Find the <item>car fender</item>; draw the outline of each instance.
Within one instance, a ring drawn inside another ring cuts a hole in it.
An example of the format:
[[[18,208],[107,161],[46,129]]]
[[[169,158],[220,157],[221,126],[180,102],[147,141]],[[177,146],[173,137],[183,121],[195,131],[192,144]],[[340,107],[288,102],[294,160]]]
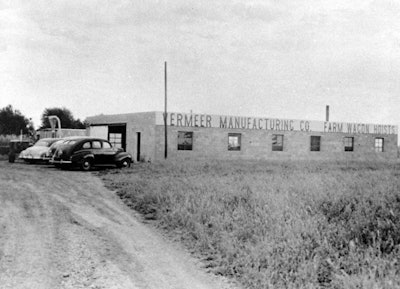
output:
[[[117,161],[117,162],[122,160],[126,158],[129,158],[132,162],[132,157],[129,153],[123,152],[119,153],[115,156],[115,161]]]
[[[95,157],[94,159],[94,154],[89,154],[81,155],[83,154],[80,154],[72,156],[71,162],[72,161],[74,163],[82,164],[85,160],[90,159],[92,161],[94,161]]]

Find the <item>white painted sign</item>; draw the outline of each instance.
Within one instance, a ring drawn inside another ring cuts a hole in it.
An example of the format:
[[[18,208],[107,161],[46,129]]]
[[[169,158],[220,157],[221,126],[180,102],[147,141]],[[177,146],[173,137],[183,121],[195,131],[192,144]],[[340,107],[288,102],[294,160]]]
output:
[[[222,116],[203,114],[196,114],[174,113],[167,113],[167,126],[188,127],[219,128],[230,129],[268,130],[273,131],[292,131],[315,132],[337,133],[358,134],[398,134],[398,127],[393,125],[356,123],[334,122],[313,121],[289,119],[267,118],[232,116]],[[163,113],[157,111],[156,118],[156,125],[164,125]]]

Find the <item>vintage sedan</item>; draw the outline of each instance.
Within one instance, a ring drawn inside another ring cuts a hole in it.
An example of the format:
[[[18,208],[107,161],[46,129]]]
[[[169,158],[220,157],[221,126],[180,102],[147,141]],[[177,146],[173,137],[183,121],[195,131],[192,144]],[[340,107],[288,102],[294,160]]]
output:
[[[60,145],[56,150],[50,162],[59,167],[78,167],[83,170],[88,171],[97,166],[106,166],[129,167],[132,161],[132,156],[120,148],[115,148],[106,140],[98,138],[91,138],[83,137],[70,140]]]
[[[69,136],[60,139],[52,144],[48,149],[46,156],[49,160],[51,160],[55,152],[58,147],[64,144],[67,144],[69,141],[77,139],[81,139],[85,137],[86,136]]]
[[[34,145],[24,150],[19,154],[19,158],[27,162],[32,163],[38,162],[41,161],[45,162],[49,161],[49,157],[46,155],[50,146],[55,142],[59,140],[59,138],[45,138],[38,140]]]

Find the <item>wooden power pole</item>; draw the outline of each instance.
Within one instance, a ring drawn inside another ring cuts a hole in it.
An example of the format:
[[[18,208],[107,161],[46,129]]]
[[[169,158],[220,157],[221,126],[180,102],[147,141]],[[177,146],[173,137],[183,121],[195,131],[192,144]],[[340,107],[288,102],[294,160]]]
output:
[[[164,114],[164,121],[165,139],[165,159],[167,159],[168,144],[167,139],[168,141],[167,134],[167,63],[165,60],[165,65],[164,69],[165,75],[165,97]]]

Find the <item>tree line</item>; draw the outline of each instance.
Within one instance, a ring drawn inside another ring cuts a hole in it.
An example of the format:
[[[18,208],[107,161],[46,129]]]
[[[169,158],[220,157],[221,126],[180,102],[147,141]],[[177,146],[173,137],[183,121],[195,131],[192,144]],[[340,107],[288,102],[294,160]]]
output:
[[[0,135],[13,135],[26,134],[31,134],[35,131],[34,126],[32,120],[23,115],[18,109],[14,109],[12,105],[8,105],[5,107],[0,109]],[[71,111],[64,107],[60,108],[54,107],[52,108],[46,108],[43,112],[41,116],[41,124],[40,129],[49,128],[51,127],[48,116],[53,115],[57,115],[60,119],[62,128],[79,129],[83,129],[87,126],[79,118],[75,119]]]

